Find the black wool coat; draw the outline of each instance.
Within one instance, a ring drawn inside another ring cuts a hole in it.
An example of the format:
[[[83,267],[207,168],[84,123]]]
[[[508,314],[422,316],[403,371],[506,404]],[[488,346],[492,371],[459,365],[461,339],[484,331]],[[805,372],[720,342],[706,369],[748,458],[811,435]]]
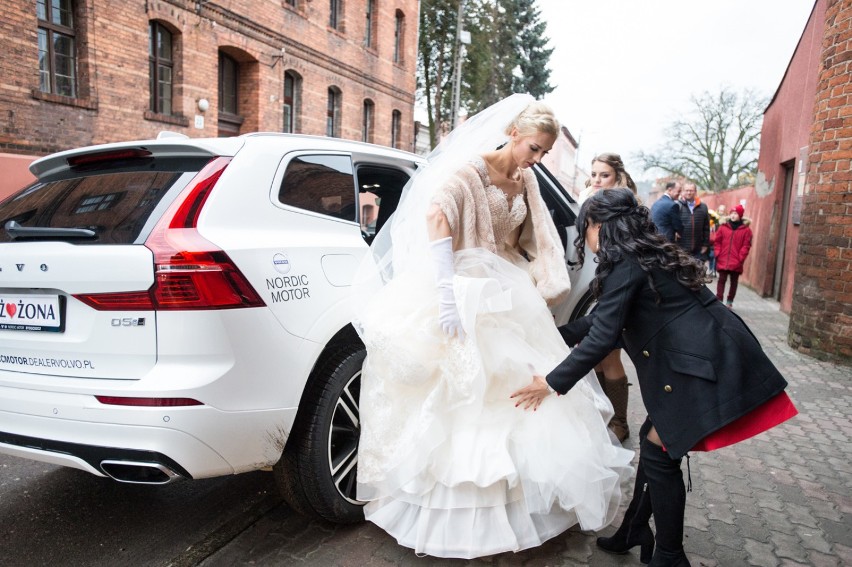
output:
[[[709,236],[710,236],[709,210],[706,204],[699,202],[691,212],[688,203],[684,201],[680,201],[680,214],[683,227],[682,238],[678,241],[682,248],[694,255],[700,254],[701,248],[710,246]]]
[[[751,411],[784,390],[787,383],[763,351],[757,339],[739,317],[720,302],[706,286],[695,292],[680,284],[672,274],[654,268],[651,273],[660,298],[659,303],[648,282],[648,277],[635,258],[625,258],[615,263],[613,270],[604,281],[597,308],[589,315],[559,328],[568,345],[580,343],[546,378],[551,387],[559,393],[567,392],[612,350],[620,338],[636,369],[642,398],[650,418],[671,458],[680,458],[706,436]]]

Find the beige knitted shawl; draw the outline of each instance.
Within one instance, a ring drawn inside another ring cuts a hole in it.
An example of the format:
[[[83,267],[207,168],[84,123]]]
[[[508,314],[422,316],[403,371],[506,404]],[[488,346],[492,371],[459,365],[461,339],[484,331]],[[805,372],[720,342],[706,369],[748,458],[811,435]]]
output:
[[[529,168],[522,170],[528,214],[522,225],[518,245],[528,260],[528,271],[537,289],[548,305],[555,305],[564,300],[570,290],[570,282],[561,241],[540,192],[537,180],[533,171]],[[480,247],[498,254],[498,245],[495,241],[490,211],[488,206],[483,178],[475,163],[469,163],[461,168],[434,196],[433,202],[438,204],[449,221],[455,250]]]

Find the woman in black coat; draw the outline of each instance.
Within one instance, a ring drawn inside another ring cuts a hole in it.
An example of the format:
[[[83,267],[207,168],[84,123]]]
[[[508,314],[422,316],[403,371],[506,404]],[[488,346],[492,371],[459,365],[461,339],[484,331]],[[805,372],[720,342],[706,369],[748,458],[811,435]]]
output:
[[[642,397],[649,416],[640,431],[640,456],[633,498],[617,533],[609,538],[597,538],[600,548],[622,554],[637,544],[642,546],[641,562],[656,565],[690,565],[682,547],[685,492],[680,460],[689,450],[712,450],[750,437],[793,416],[797,412],[783,391],[787,384],[741,319],[721,304],[704,284],[708,281],[700,264],[656,232],[648,212],[628,189],[616,189],[597,193],[583,204],[577,220],[578,236],[575,245],[582,263],[586,244],[595,253],[598,264],[592,290],[599,301],[594,312],[559,329],[568,344],[581,343],[546,378],[534,375],[532,384],[513,394],[518,406],[535,409],[550,392],[565,394],[620,342],[636,367]],[[657,528],[656,541],[647,523],[653,511]]]

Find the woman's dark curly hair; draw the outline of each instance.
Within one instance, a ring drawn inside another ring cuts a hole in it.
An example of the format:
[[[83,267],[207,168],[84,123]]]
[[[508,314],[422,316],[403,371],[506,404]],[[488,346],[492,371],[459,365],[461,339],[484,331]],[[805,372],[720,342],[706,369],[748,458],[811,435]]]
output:
[[[618,188],[595,192],[582,206],[575,224],[579,234],[574,243],[580,264],[585,261],[585,231],[592,223],[601,225],[599,235],[599,248],[596,255],[597,267],[596,276],[591,285],[591,290],[596,298],[600,296],[603,282],[612,271],[615,263],[625,257],[637,258],[642,270],[646,272],[651,289],[657,293],[651,274],[652,270],[656,268],[673,274],[681,284],[693,290],[697,290],[710,280],[707,276],[703,265],[677,246],[658,233],[650,217],[650,210],[639,203],[630,189]]]

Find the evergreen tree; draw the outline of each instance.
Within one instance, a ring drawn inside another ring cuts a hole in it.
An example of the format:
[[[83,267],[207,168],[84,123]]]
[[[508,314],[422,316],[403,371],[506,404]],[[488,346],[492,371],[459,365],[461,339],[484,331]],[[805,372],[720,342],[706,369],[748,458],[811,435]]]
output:
[[[461,93],[461,106],[471,115],[515,92],[527,92],[539,99],[554,89],[549,83],[550,71],[547,67],[553,49],[547,48],[546,23],[542,21],[534,0],[465,0],[463,28],[471,33],[471,43],[464,47]],[[428,112],[431,146],[436,146],[441,128],[447,128],[451,120],[458,10],[460,0],[422,0],[420,10],[420,36],[418,63],[418,93]]]
[[[540,19],[541,13],[535,4],[535,0],[503,0],[505,4],[510,4],[514,10],[516,26],[516,38],[514,46],[521,74],[515,74],[513,85],[515,92],[527,92],[539,99],[555,89],[549,82],[551,72],[547,67],[554,48],[547,48],[548,39],[546,35],[547,27],[545,22]]]
[[[542,21],[534,0],[478,0],[469,3],[470,7],[467,11],[469,29],[472,35],[472,42],[468,49],[463,73],[464,83],[463,95],[464,105],[470,113],[474,113],[515,92],[527,92],[539,99],[554,89],[549,83],[550,71],[547,67],[553,48],[547,48],[546,23]]]
[[[459,0],[421,0],[420,11],[418,57],[418,94],[425,104],[427,112],[431,148],[436,147],[441,128],[447,125],[452,106],[452,79],[455,50]]]

